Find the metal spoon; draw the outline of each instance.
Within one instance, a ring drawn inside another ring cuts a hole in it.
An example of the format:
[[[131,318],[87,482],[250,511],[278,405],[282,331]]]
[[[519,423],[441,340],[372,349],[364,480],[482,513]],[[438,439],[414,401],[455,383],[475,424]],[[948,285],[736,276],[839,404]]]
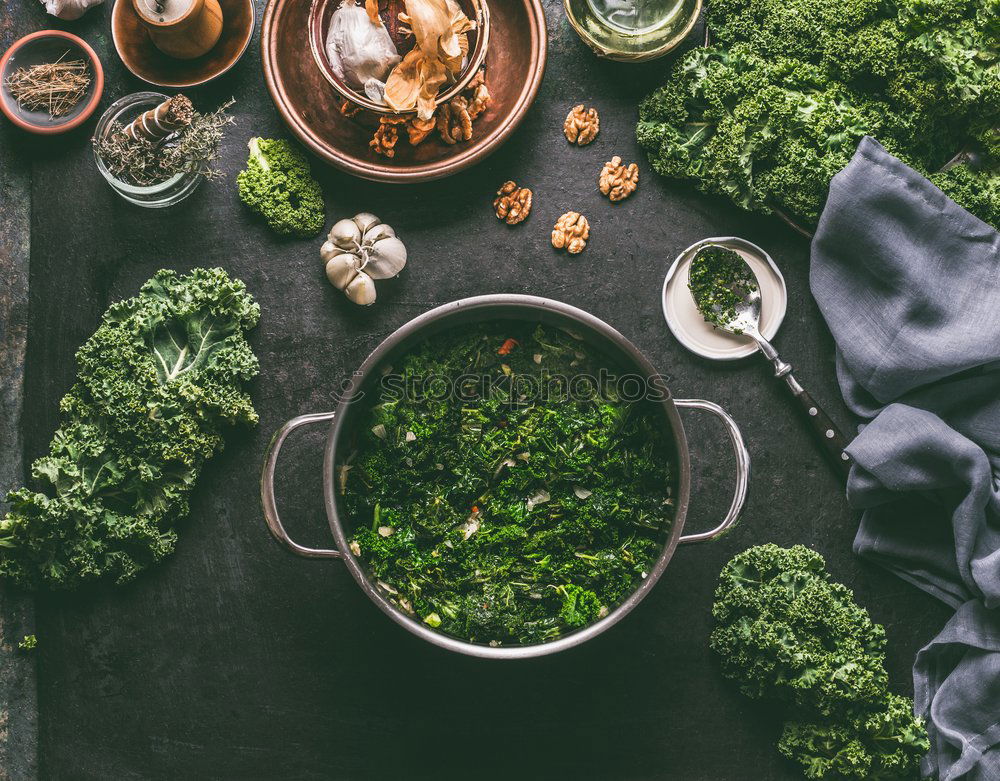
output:
[[[815,433],[833,462],[846,477],[853,460],[845,451],[848,441],[831,419],[792,375],[792,366],[781,359],[774,347],[760,334],[761,298],[759,284],[754,271],[738,253],[734,253],[747,267],[755,283],[735,308],[736,314],[719,327],[733,334],[749,336],[758,346],[760,351],[773,365],[776,377],[784,379],[786,385],[805,413]]]

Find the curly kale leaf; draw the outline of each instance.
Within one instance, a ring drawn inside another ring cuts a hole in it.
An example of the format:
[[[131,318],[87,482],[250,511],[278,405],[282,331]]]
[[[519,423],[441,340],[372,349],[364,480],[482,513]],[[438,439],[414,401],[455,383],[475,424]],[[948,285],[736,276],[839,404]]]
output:
[[[830,579],[821,555],[802,546],[785,548],[769,544],[751,548],[735,556],[722,570],[712,611],[718,624],[710,637],[710,646],[718,654],[724,675],[736,681],[747,696],[787,703],[791,714],[778,747],[781,753],[800,764],[806,777],[814,779],[918,779],[919,761],[930,747],[922,720],[914,716],[910,699],[889,693],[884,662],[885,633],[881,626],[872,622],[866,611],[854,602],[852,591]]]
[[[930,176],[930,180],[956,202],[988,223],[994,225],[1000,225],[1000,176],[994,170],[975,170],[964,164],[959,164],[944,171]]]
[[[222,449],[224,426],[258,421],[243,384],[257,373],[258,363],[244,335],[259,319],[259,308],[240,281],[231,279],[220,269],[196,269],[186,276],[163,270],[143,286],[138,296],[110,306],[96,332],[77,352],[77,380],[60,404],[62,423],[53,436],[49,454],[33,463],[32,474],[41,490],[18,489],[7,495],[12,509],[0,523],[0,574],[26,587],[68,588],[99,578],[123,583],[173,551],[177,537],[174,524],[188,513],[188,498],[205,460]]]
[[[850,160],[861,137],[867,134],[884,136],[883,128],[897,128],[905,124],[884,104],[863,97],[838,84],[830,82],[818,66],[785,58],[763,59],[743,44],[728,50],[714,48],[694,50],[678,64],[673,79],[642,102],[636,136],[660,175],[694,180],[700,189],[728,197],[745,209],[763,211],[776,207],[806,222],[815,222],[823,205],[830,178]]]
[[[885,633],[881,626],[872,622],[866,611],[854,602],[851,590],[830,580],[820,555],[802,546],[785,549],[771,544],[745,550],[726,565],[720,576],[712,612],[717,624],[709,642],[720,658],[724,674],[740,683],[741,690],[750,697],[778,699],[828,715],[859,703],[878,701],[886,689],[887,678],[884,666]]]
[[[931,747],[921,719],[913,714],[911,699],[887,693],[883,702],[872,710],[853,713],[843,721],[835,722],[828,719],[792,720],[786,723],[777,748],[783,755],[799,764],[806,778],[834,781],[853,779],[860,781],[887,781],[891,779],[915,779],[920,777],[919,767],[921,759]]]
[[[268,139],[254,137],[249,142],[249,155],[246,168],[237,175],[238,195],[247,206],[265,219],[271,229],[279,234],[306,238],[317,235],[322,229],[325,221],[325,206],[321,186],[312,176],[309,163],[303,152],[291,142],[283,139]]]
[[[854,36],[866,26],[888,16],[884,0],[733,0],[714,0],[708,6],[707,22],[714,44],[727,47],[742,43],[751,44],[755,53],[766,58],[786,57],[818,65],[824,62],[831,38]]]
[[[997,123],[999,106],[988,96],[996,91],[998,51],[998,4],[993,0],[836,0],[719,0],[709,5],[709,26],[716,44],[727,48],[742,44],[764,59],[791,58],[818,65],[830,80],[838,81],[876,98],[890,102],[896,110],[916,112],[925,128],[928,120],[946,123],[957,136],[941,139],[953,145],[949,155],[958,151],[970,122]]]
[[[893,154],[924,174],[936,173],[958,153],[971,150],[983,158],[983,174],[996,178],[1000,151],[1000,4],[995,0],[713,0],[707,13],[714,47],[692,52],[677,64],[668,83],[641,103],[637,135],[655,170],[663,176],[693,180],[700,189],[727,197],[746,210],[779,210],[805,225],[814,225],[825,202],[829,181],[850,159],[862,135],[873,135]],[[967,192],[956,199],[984,221],[999,225],[990,199],[970,198]]]
[[[560,612],[560,616],[567,626],[574,627],[582,627],[596,620],[601,609],[601,599],[592,591],[571,584],[562,586],[559,590],[563,597],[563,602]]]

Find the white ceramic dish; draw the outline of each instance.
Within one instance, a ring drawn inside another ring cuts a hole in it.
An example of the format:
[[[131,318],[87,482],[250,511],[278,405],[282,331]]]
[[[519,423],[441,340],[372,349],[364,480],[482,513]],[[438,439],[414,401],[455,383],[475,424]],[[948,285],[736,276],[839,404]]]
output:
[[[768,253],[753,243],[737,237],[713,237],[699,241],[680,253],[669,268],[662,289],[662,308],[667,325],[679,342],[692,352],[708,359],[724,361],[737,360],[751,355],[759,349],[748,337],[733,335],[715,328],[705,321],[698,309],[688,288],[688,275],[691,263],[698,250],[707,245],[720,245],[738,252],[747,262],[755,273],[761,290],[762,304],[760,332],[768,340],[773,339],[783,320],[787,305],[787,292],[782,274]]]

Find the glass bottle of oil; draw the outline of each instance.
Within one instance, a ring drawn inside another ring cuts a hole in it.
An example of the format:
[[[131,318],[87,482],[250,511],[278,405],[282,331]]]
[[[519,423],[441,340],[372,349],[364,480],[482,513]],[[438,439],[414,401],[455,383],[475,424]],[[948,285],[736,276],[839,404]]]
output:
[[[701,10],[702,0],[564,0],[565,10],[570,23],[583,40],[599,55],[611,59],[625,61],[642,61],[664,55],[681,42],[695,23]]]

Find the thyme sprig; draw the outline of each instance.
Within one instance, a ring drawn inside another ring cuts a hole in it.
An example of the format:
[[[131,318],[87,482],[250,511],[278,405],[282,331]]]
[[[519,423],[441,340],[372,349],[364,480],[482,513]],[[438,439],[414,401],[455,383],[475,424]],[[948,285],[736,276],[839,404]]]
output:
[[[235,102],[231,99],[209,114],[195,113],[189,125],[159,143],[140,137],[134,138],[125,133],[122,123],[115,122],[103,136],[93,141],[97,153],[112,176],[126,183],[137,186],[152,186],[181,173],[199,173],[207,178],[214,178],[222,175],[213,165],[225,134],[223,128],[233,123],[233,118],[225,111]]]

